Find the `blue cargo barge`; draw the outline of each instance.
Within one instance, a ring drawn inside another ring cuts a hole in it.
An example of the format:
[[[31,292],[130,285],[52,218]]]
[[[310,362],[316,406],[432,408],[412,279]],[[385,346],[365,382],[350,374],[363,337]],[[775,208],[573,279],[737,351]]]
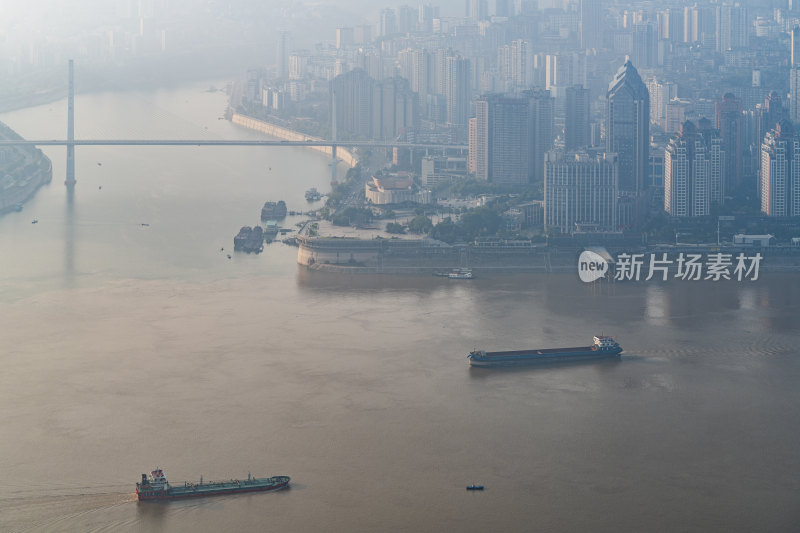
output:
[[[623,351],[620,345],[609,336],[594,336],[592,345],[583,347],[559,348],[489,352],[482,350],[473,351],[467,356],[470,366],[481,367],[512,366],[541,363],[554,363],[600,359],[619,357],[619,354]]]

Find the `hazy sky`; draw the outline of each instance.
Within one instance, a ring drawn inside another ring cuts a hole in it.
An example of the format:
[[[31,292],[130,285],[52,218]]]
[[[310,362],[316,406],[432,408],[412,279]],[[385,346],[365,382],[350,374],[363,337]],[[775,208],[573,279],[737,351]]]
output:
[[[353,16],[376,22],[379,9],[401,5],[419,6],[419,1],[391,1],[385,2],[370,0],[291,1],[265,0],[24,0],[0,0],[0,31],[9,32],[33,31],[62,35],[104,24],[114,24],[127,17],[138,17],[138,13],[154,14],[181,14],[188,18],[199,18],[206,14],[234,13],[252,10],[266,14],[294,10],[303,11],[322,6],[337,8]],[[428,2],[441,7],[442,16],[458,16],[464,13],[463,0],[445,0]]]

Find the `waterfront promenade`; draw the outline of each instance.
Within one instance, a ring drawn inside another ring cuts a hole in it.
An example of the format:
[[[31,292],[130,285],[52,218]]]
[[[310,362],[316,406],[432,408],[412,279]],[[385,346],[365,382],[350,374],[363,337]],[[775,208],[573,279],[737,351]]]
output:
[[[238,113],[234,113],[231,119],[231,123],[283,140],[299,142],[324,142],[325,140],[321,138],[312,136],[285,128]],[[351,168],[358,164],[358,159],[354,156],[352,152],[339,146],[336,151],[336,157]],[[309,145],[307,148],[332,156],[332,146]]]

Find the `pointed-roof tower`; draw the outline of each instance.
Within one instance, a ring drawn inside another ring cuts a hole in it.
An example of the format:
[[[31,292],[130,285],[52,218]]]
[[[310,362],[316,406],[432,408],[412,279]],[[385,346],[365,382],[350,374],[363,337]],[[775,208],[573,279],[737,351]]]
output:
[[[619,164],[619,190],[623,193],[638,195],[644,192],[647,181],[649,150],[649,93],[636,68],[628,58],[618,71],[609,85],[607,96],[607,113],[606,143],[607,151],[617,153]]]

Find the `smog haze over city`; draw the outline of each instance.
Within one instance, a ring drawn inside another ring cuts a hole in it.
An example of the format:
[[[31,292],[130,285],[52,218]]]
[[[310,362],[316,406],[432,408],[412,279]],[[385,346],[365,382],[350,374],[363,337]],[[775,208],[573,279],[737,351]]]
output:
[[[205,531],[370,532],[797,531],[800,526],[800,321],[800,1],[428,0],[415,2],[226,0],[0,0],[0,471],[0,531]]]

